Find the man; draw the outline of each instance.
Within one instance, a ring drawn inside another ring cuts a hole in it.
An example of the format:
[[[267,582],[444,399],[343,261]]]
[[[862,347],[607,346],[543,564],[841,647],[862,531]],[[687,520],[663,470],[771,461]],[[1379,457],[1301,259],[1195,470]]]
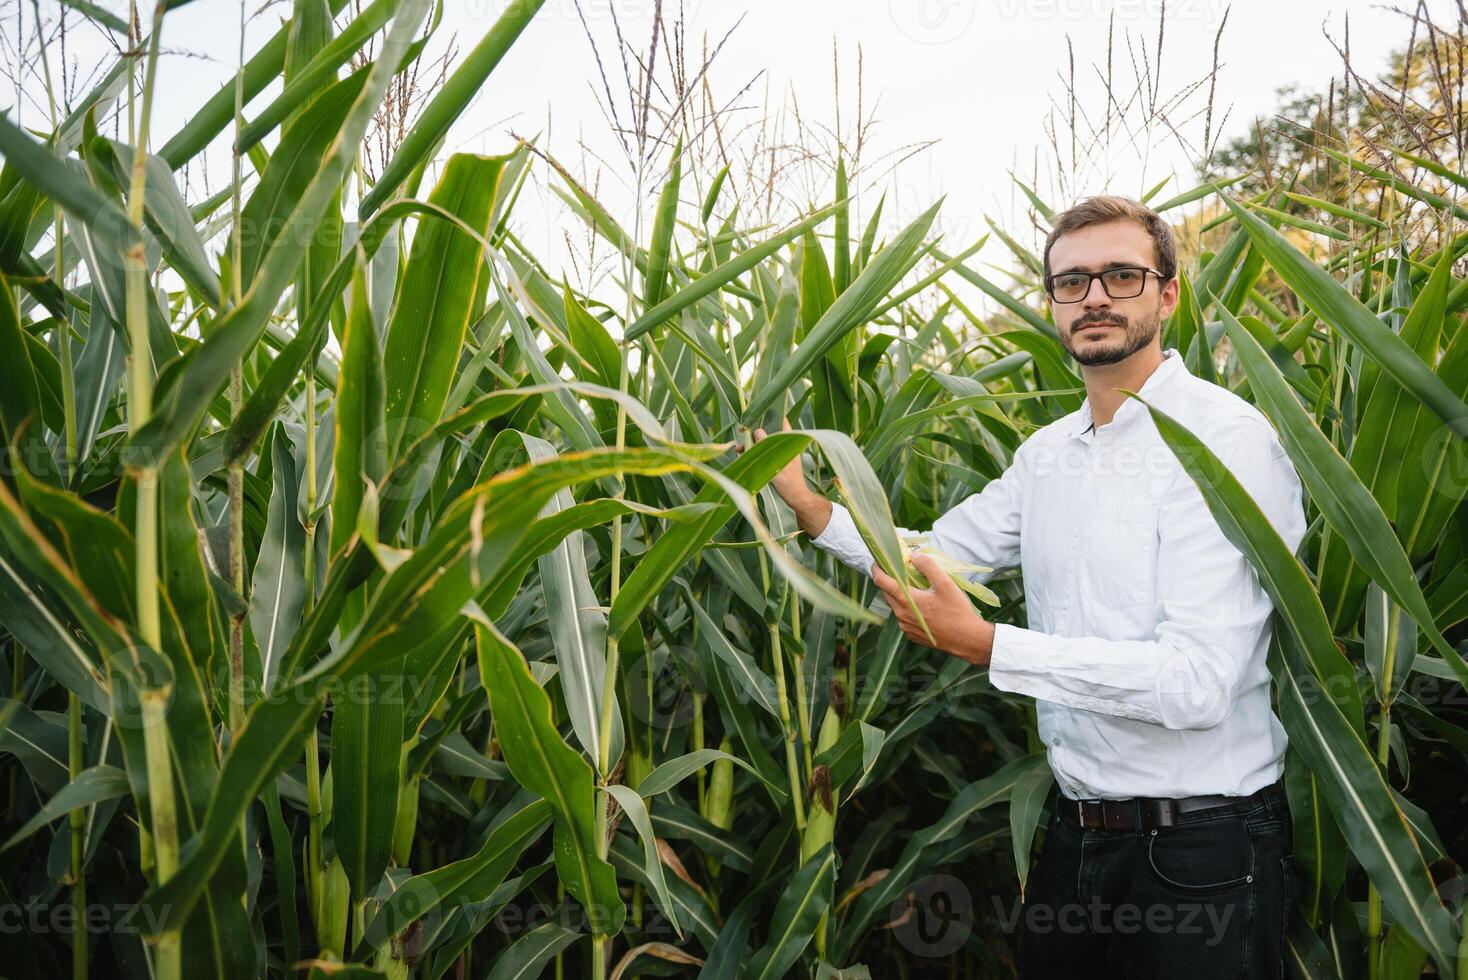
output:
[[[1029,627],[987,623],[926,555],[913,558],[933,588],[913,591],[913,601],[933,633],[930,641],[893,580],[876,565],[845,508],[812,491],[795,460],[773,483],[816,545],[873,576],[908,637],[987,669],[995,688],[1036,697],[1039,734],[1060,789],[1037,864],[1028,879],[1020,921],[1020,976],[1054,978],[1102,974],[1128,978],[1282,977],[1284,930],[1299,893],[1292,866],[1291,821],[1280,781],[1287,738],[1271,707],[1267,654],[1272,606],[1249,562],[1223,535],[1195,484],[1160,437],[1146,407],[1120,390],[1134,391],[1197,435],[1242,483],[1293,551],[1306,531],[1299,479],[1266,417],[1235,394],[1191,375],[1177,350],[1160,348],[1160,327],[1178,303],[1177,259],[1171,229],[1155,212],[1128,197],[1089,198],[1055,217],[1044,251],[1045,284],[1059,341],[1080,366],[1087,394],[1080,409],[1038,430],[1020,446],[1006,472],[935,520],[930,542],[956,559],[995,569],[1022,568]]]

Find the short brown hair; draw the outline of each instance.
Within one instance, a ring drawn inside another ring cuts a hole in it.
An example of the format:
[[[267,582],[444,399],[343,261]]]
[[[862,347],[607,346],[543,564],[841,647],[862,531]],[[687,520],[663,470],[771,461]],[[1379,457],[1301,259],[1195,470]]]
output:
[[[1141,225],[1153,238],[1157,272],[1163,276],[1163,282],[1174,277],[1177,271],[1176,246],[1171,228],[1158,213],[1135,199],[1112,195],[1100,195],[1085,198],[1055,216],[1044,246],[1043,263],[1044,275],[1050,275],[1049,254],[1053,243],[1062,235],[1092,225],[1121,220],[1133,221]]]

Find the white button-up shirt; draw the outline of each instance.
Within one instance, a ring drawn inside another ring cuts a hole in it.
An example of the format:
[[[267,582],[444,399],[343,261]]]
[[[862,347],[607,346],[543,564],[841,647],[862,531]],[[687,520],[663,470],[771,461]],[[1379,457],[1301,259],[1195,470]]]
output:
[[[930,543],[957,559],[994,569],[971,577],[983,583],[1005,568],[1021,567],[1029,628],[997,623],[988,675],[995,688],[1036,697],[1039,734],[1060,788],[1070,798],[1177,797],[1200,794],[1247,795],[1281,776],[1287,737],[1271,706],[1267,660],[1273,607],[1248,559],[1224,537],[1197,487],[1160,436],[1144,404],[1128,397],[1110,422],[1093,430],[1089,399],[1076,411],[1043,427],[1022,443],[1002,475],[937,518]],[[1237,395],[1191,374],[1171,347],[1138,394],[1192,431],[1234,474],[1293,552],[1306,529],[1299,478],[1265,415]],[[869,575],[873,559],[845,507],[834,503],[831,521],[813,543]]]

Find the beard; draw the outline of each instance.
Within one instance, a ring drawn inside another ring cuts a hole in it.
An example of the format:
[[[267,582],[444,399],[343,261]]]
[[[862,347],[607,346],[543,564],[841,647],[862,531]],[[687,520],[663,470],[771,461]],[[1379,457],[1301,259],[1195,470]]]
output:
[[[1137,320],[1112,312],[1099,312],[1083,315],[1071,325],[1070,330],[1060,335],[1061,345],[1082,366],[1094,366],[1119,363],[1153,341],[1160,328],[1161,318],[1155,310]],[[1079,351],[1073,344],[1075,334],[1089,324],[1111,322],[1119,324],[1099,340],[1085,342]]]

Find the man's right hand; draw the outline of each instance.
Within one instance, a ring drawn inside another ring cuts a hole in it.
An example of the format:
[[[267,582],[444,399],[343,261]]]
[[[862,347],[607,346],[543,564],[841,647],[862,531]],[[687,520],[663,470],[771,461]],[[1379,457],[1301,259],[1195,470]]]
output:
[[[772,479],[771,484],[782,499],[795,513],[799,526],[811,537],[817,537],[829,522],[832,506],[827,499],[813,490],[807,483],[798,454]],[[769,434],[762,428],[756,428],[752,433],[754,441],[759,442]],[[791,428],[788,419],[782,419],[782,430],[788,432]]]
[[[813,493],[804,476],[798,454],[773,478],[771,485],[788,505],[794,508]],[[753,441],[758,442],[767,437],[767,432],[762,428],[756,428],[753,432]],[[782,419],[782,431],[790,431],[791,427],[787,419]]]

